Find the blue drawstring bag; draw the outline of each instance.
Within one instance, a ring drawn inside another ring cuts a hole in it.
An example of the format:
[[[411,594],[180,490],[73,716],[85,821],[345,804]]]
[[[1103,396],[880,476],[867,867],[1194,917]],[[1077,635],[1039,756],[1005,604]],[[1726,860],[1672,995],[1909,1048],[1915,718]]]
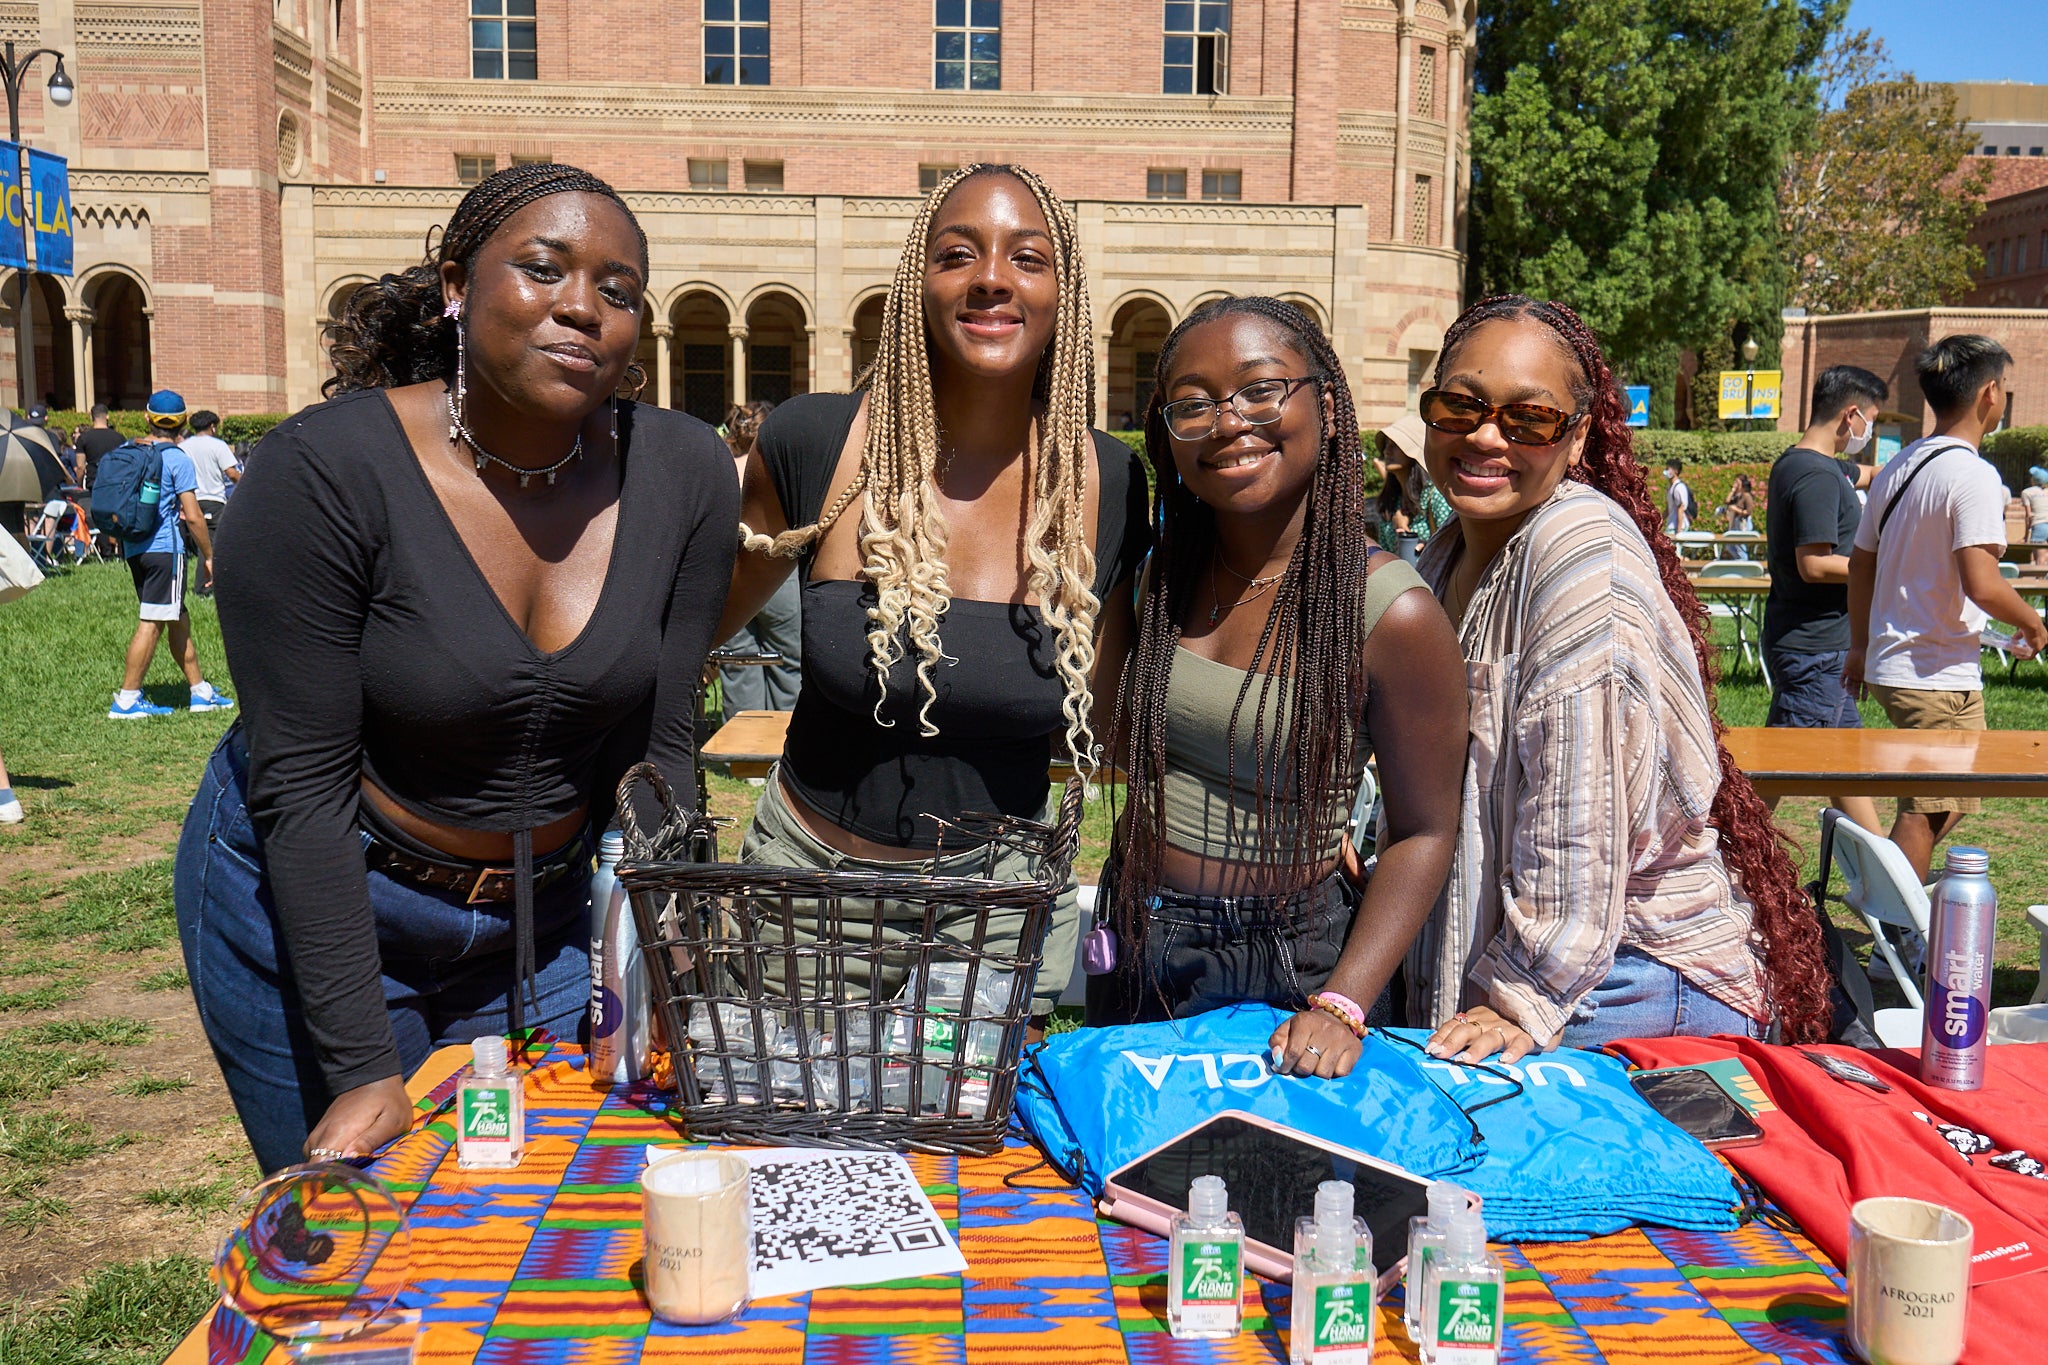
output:
[[[1725,1231],[1739,1226],[1745,1206],[1729,1169],[1694,1138],[1679,1129],[1643,1101],[1628,1082],[1628,1065],[1604,1053],[1568,1048],[1526,1057],[1516,1064],[1464,1065],[1420,1054],[1427,1030],[1384,1029],[1396,1046],[1415,1048],[1421,1072],[1476,1121],[1485,1138],[1484,1159],[1457,1182],[1481,1196],[1489,1238],[1502,1242],[1576,1240],[1612,1233],[1638,1223],[1701,1231]]]
[[[1108,1175],[1212,1117],[1229,1112],[1249,1113],[1388,1162],[1423,1178],[1455,1178],[1479,1164],[1484,1148],[1472,1120],[1421,1072],[1422,1055],[1372,1036],[1350,1074],[1335,1080],[1274,1075],[1267,1040],[1289,1015],[1267,1005],[1243,1004],[1181,1020],[1130,1026],[1083,1029],[1053,1036],[1026,1052],[1016,1095],[1018,1115],[1053,1167],[1097,1198]]]

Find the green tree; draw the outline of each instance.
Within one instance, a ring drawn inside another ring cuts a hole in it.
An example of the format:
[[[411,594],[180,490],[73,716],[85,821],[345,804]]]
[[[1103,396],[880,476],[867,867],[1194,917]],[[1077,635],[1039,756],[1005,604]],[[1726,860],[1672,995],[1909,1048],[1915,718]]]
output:
[[[1846,10],[1846,0],[1492,0],[1481,13],[1471,130],[1474,167],[1469,287],[1474,297],[1511,289],[1571,303],[1601,336],[1620,371],[1653,387],[1652,423],[1670,424],[1681,349],[1704,352],[1742,328],[1758,339],[1762,367],[1776,362],[1788,279],[1779,239],[1777,193],[1785,161],[1809,132],[1816,112],[1815,60]]]
[[[1977,251],[1967,239],[1981,209],[1990,169],[1962,170],[1978,139],[1956,118],[1954,92],[1948,85],[1921,85],[1891,64],[1882,40],[1863,30],[1837,35],[1817,66],[1822,109],[1812,138],[1786,165],[1780,199],[1791,302],[1817,313],[1927,307],[1955,300],[1970,290]]]

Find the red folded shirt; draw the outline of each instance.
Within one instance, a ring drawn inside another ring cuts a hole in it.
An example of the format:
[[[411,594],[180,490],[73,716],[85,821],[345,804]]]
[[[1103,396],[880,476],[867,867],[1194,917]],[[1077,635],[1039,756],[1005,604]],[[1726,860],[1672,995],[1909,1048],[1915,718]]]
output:
[[[2040,1304],[2017,1279],[2048,1267],[2048,1180],[2024,1172],[2032,1164],[2009,1154],[2019,1151],[2048,1162],[2048,1043],[1990,1046],[1982,1089],[1963,1093],[1921,1084],[1917,1052],[1893,1049],[1871,1054],[1838,1045],[1812,1048],[1856,1063],[1893,1088],[1888,1094],[1837,1079],[1791,1048],[1730,1037],[1627,1040],[1613,1049],[1642,1067],[1680,1066],[1739,1056],[1777,1108],[1757,1116],[1766,1140],[1720,1153],[1799,1223],[1839,1267],[1846,1265],[1850,1205],[1869,1196],[1906,1196],[1940,1204],[1969,1218],[1975,1234],[1967,1361],[2001,1365],[2021,1358],[2014,1344],[2040,1337]],[[1993,1166],[1998,1156],[2022,1170]]]

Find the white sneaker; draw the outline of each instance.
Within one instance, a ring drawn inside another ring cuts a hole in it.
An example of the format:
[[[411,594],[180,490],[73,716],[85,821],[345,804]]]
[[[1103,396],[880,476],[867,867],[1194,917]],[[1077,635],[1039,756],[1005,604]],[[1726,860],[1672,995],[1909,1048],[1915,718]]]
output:
[[[0,805],[0,823],[21,823],[25,818],[23,808],[18,799],[10,799]]]

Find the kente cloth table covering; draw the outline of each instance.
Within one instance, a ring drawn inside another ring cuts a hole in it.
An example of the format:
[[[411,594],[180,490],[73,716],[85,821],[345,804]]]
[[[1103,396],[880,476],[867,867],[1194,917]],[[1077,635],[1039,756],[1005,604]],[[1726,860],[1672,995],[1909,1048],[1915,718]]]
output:
[[[1037,1165],[1037,1151],[1017,1141],[990,1159],[910,1156],[914,1171],[960,1242],[969,1273],[759,1301],[732,1325],[690,1329],[652,1321],[638,1285],[643,1148],[678,1141],[661,1094],[647,1087],[592,1088],[574,1048],[543,1044],[528,1082],[528,1154],[516,1172],[462,1172],[455,1163],[452,1120],[436,1116],[371,1166],[410,1210],[413,1290],[406,1302],[423,1310],[420,1365],[703,1362],[724,1365],[1205,1365],[1209,1362],[1285,1362],[1289,1290],[1259,1279],[1246,1285],[1246,1333],[1228,1342],[1176,1342],[1164,1331],[1165,1239],[1097,1219],[1086,1196]],[[1637,1229],[1584,1242],[1495,1248],[1508,1272],[1505,1361],[1518,1365],[1678,1362],[1688,1365],[1843,1362],[1844,1281],[1799,1233],[1756,1222],[1732,1234]],[[207,1358],[216,1365],[285,1365],[285,1353],[225,1306],[207,1328]],[[1400,1326],[1398,1289],[1381,1306],[1375,1362],[1415,1361],[1415,1350]],[[429,1112],[452,1092],[453,1077],[418,1102]]]

